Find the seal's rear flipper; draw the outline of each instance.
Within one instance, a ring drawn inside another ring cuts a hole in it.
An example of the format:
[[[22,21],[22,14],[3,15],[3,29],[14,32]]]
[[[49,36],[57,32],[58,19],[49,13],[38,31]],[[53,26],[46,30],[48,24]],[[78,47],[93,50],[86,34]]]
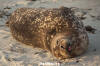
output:
[[[86,31],[93,34],[95,33],[96,29],[88,25],[86,26],[85,27]]]

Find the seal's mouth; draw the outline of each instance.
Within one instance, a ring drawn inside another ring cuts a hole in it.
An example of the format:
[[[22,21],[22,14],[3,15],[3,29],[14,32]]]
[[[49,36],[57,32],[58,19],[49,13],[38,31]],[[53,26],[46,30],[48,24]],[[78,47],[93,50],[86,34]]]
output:
[[[72,45],[71,47],[72,43],[73,42],[68,41],[67,46],[67,51],[70,52],[72,51]]]
[[[69,46],[68,49],[69,53],[72,49],[71,46]]]

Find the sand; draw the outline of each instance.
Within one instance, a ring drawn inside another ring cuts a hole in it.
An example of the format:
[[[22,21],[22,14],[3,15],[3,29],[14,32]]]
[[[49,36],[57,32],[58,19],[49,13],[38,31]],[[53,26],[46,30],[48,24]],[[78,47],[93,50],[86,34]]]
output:
[[[43,66],[43,64],[47,66],[57,66],[55,65],[62,66],[100,66],[100,0],[40,0],[34,1],[16,0],[0,0],[0,66],[41,66],[39,65]],[[84,25],[90,25],[97,30],[96,31],[94,34],[90,33],[88,33],[89,38],[90,42],[89,47],[86,53],[78,57],[69,59],[65,59],[65,61],[62,61],[62,62],[54,58],[50,53],[45,51],[46,50],[37,49],[30,46],[24,45],[18,42],[12,38],[9,28],[5,26],[5,24],[10,14],[17,8],[23,7],[40,8],[40,7],[45,8],[53,8],[62,7],[60,6],[72,7],[75,11],[75,12],[78,17],[82,17],[83,18],[82,22],[83,20]]]

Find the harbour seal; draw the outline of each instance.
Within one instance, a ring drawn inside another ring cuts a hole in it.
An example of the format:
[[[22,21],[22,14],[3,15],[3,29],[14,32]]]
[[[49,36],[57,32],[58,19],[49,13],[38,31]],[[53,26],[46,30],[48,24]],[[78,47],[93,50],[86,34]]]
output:
[[[48,8],[50,9],[42,8],[19,8],[13,12],[6,23],[9,27],[12,35],[16,40],[28,45],[32,45],[33,47],[40,48],[50,51],[53,55],[59,59],[62,59],[74,57],[80,55],[86,51],[88,47],[89,42],[87,33],[85,28],[83,24],[79,18],[75,16],[73,10],[72,12],[71,8],[63,7],[59,7],[61,8]]]

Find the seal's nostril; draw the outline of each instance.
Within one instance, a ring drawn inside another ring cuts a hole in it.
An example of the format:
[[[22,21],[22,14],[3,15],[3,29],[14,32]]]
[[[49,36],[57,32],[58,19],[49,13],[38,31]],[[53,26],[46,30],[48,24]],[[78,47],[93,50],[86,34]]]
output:
[[[69,46],[73,45],[72,44],[71,40],[70,42],[69,40],[67,44],[69,45],[67,46]]]
[[[72,43],[68,42],[68,46],[72,45],[70,44]]]

